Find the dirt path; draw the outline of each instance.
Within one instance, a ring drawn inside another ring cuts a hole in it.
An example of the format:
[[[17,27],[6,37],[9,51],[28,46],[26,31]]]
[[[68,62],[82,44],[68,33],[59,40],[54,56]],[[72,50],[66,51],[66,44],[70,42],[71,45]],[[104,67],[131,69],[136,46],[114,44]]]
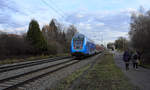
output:
[[[130,79],[131,83],[132,83],[137,86],[142,90],[150,90],[150,70],[148,69],[146,69],[141,67],[137,68],[140,70],[134,70],[132,67],[132,63],[130,63],[130,70],[128,71],[125,70],[125,66],[123,61],[122,58],[122,53],[114,52],[113,51],[114,54],[115,62],[117,66],[121,68],[125,75]]]

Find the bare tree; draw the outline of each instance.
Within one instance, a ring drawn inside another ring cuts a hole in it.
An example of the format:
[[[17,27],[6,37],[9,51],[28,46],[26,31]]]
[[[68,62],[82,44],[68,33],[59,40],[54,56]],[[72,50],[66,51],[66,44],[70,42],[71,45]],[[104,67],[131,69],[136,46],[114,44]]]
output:
[[[34,50],[32,46],[30,45],[28,41],[26,41],[26,40],[22,35],[10,34],[1,34],[0,37],[0,59],[12,57],[17,57],[22,56],[33,55]]]
[[[56,21],[57,20],[53,19],[52,20],[49,25],[47,25],[43,26],[42,30],[43,34],[46,39],[49,46],[49,50],[52,52],[54,50],[54,52],[59,53],[69,52],[70,44],[72,38],[77,31],[78,30],[74,27],[76,26],[71,25],[67,30],[67,32],[64,31],[64,26]],[[54,49],[50,49],[53,47]]]
[[[150,58],[150,52],[149,54],[150,48],[150,42],[149,44],[150,40],[150,13],[149,13],[150,11],[145,12],[147,13],[134,14],[132,15],[131,20],[130,26],[131,30],[130,28],[129,34],[131,39],[132,46],[143,55],[141,56],[144,56],[143,59],[147,60],[149,63],[150,61],[148,61]]]
[[[130,47],[129,46],[129,42],[126,38],[122,37],[119,37],[117,40],[116,39],[114,44],[116,49],[121,50],[129,49]]]
[[[67,36],[68,42],[70,42],[72,38],[75,34],[76,32],[77,34],[77,30],[75,26],[74,25],[70,25],[68,29],[67,30]]]

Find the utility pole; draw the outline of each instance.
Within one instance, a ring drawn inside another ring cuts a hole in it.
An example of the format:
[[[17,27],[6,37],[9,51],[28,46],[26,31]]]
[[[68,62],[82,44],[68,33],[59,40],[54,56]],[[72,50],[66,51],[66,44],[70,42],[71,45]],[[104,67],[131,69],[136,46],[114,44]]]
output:
[[[100,35],[101,39],[100,37],[101,40],[101,44],[103,44],[103,39],[102,32],[100,32]]]
[[[125,50],[125,39],[123,39],[123,50]]]
[[[104,44],[103,41],[103,33],[102,36],[102,44]]]

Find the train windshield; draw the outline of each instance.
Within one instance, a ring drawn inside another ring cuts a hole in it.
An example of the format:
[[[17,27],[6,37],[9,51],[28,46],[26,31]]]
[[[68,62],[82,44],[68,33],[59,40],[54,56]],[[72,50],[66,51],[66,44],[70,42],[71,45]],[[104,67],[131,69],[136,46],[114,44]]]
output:
[[[74,49],[82,49],[83,45],[84,37],[84,35],[78,35],[73,38]]]

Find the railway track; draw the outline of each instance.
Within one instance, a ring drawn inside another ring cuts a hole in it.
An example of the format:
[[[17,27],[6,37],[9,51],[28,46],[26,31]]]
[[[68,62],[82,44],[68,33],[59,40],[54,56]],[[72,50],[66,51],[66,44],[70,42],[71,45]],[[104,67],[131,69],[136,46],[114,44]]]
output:
[[[0,66],[0,73],[2,73],[8,71],[14,70],[18,69],[32,66],[41,64],[45,63],[52,62],[64,59],[70,58],[72,57],[67,56],[65,57],[60,57],[45,59],[33,61],[23,62],[9,65],[6,65]]]
[[[74,64],[80,62],[79,60],[75,60],[74,58],[70,58],[72,59],[65,60],[55,64],[51,65],[38,69],[31,71],[21,74],[6,78],[2,79],[0,79],[0,90],[11,90],[16,88],[19,87],[19,86],[35,80],[39,78],[43,77],[47,75],[62,69]]]

